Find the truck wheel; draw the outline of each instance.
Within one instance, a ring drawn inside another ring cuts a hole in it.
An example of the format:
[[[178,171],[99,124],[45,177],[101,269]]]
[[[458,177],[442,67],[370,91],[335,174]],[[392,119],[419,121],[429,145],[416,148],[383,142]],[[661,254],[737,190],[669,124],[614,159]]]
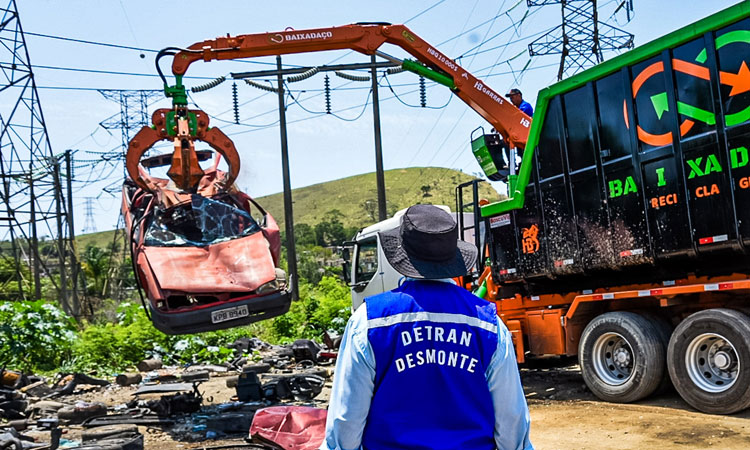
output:
[[[585,383],[596,396],[605,401],[627,403],[642,399],[654,392],[662,381],[665,370],[665,351],[659,332],[653,322],[637,314],[630,312],[610,312],[598,316],[587,325],[583,332],[579,345],[579,361]]]
[[[672,385],[668,370],[666,370],[666,358],[668,346],[674,327],[664,318],[652,312],[639,312],[638,314],[651,321],[658,333],[663,347],[663,352],[665,360],[665,370],[661,382],[653,394],[660,394],[672,390]]]
[[[727,309],[711,309],[694,313],[679,324],[672,335],[668,348],[667,363],[670,376],[677,391],[686,402],[703,413],[730,414],[750,407],[750,317],[740,312]]]

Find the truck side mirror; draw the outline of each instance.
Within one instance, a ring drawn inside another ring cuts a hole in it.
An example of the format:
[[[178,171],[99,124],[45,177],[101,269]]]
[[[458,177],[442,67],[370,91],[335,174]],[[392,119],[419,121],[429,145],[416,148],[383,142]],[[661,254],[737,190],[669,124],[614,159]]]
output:
[[[345,260],[342,264],[342,274],[344,279],[347,284],[352,282],[351,281],[350,266],[349,262]]]
[[[346,246],[342,248],[341,255],[343,260],[342,267],[343,277],[346,282],[350,284],[351,280],[350,266],[351,256],[350,247]]]

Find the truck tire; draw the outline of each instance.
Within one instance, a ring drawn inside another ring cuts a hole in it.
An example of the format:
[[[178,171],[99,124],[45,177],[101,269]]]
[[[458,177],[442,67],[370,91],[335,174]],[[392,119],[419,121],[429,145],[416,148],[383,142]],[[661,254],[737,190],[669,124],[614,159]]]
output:
[[[717,414],[731,414],[750,407],[750,317],[738,311],[726,309],[709,309],[692,314],[679,324],[672,335],[668,348],[667,363],[671,380],[681,397],[694,408],[703,412]]]
[[[662,381],[665,371],[665,350],[658,330],[652,321],[632,312],[609,312],[596,317],[584,329],[579,345],[579,361],[585,383],[596,396],[605,401],[624,403],[633,402],[644,398],[654,392]]]
[[[653,323],[657,331],[663,346],[665,362],[665,367],[666,369],[666,358],[669,342],[674,328],[671,323],[661,316],[652,312],[639,312],[637,313]],[[673,390],[673,388],[668,370],[665,369],[661,382],[653,394],[661,394]]]

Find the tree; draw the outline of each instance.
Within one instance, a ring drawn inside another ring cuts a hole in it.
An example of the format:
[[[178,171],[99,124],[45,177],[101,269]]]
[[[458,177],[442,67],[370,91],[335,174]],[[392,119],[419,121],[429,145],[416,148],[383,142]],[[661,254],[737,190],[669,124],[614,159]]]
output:
[[[362,207],[373,222],[377,221],[376,220],[377,205],[377,201],[370,199],[363,202]]]
[[[31,280],[31,272],[27,264],[21,261],[17,261],[9,257],[0,257],[0,297],[6,299],[16,299],[20,297],[19,286],[19,275],[23,291],[23,295],[29,299],[33,294],[33,288]]]
[[[326,213],[322,221],[315,226],[316,243],[321,246],[339,245],[348,238],[344,227],[340,220],[343,215],[337,208]]]
[[[89,288],[89,292],[94,295],[104,295],[107,283],[110,267],[111,252],[96,246],[90,245],[86,247],[81,257],[82,267],[88,280],[90,280]]]
[[[309,225],[305,223],[295,224],[294,231],[295,237],[295,241],[296,245],[312,245],[316,244],[316,236],[314,228]]]

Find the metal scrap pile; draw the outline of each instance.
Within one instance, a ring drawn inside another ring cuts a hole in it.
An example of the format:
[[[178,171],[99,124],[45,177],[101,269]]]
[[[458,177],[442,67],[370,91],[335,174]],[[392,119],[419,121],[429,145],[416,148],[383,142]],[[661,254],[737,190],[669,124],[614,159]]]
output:
[[[227,441],[238,440],[249,448],[274,448],[272,443],[259,434],[252,444],[245,444],[255,412],[279,405],[295,408],[301,405],[308,406],[312,412],[326,407],[328,392],[319,398],[332,374],[336,354],[329,339],[327,349],[312,341],[300,340],[285,346],[272,346],[255,338],[243,338],[226,347],[234,350],[236,356],[230,363],[221,365],[207,364],[184,367],[163,367],[160,360],[148,359],[137,365],[138,370],[116,375],[114,383],[82,374],[66,374],[49,381],[41,377],[30,377],[18,372],[3,371],[0,389],[0,449],[42,448],[97,448],[139,450],[150,440],[196,442],[212,439]],[[150,432],[143,437],[147,426]]]

